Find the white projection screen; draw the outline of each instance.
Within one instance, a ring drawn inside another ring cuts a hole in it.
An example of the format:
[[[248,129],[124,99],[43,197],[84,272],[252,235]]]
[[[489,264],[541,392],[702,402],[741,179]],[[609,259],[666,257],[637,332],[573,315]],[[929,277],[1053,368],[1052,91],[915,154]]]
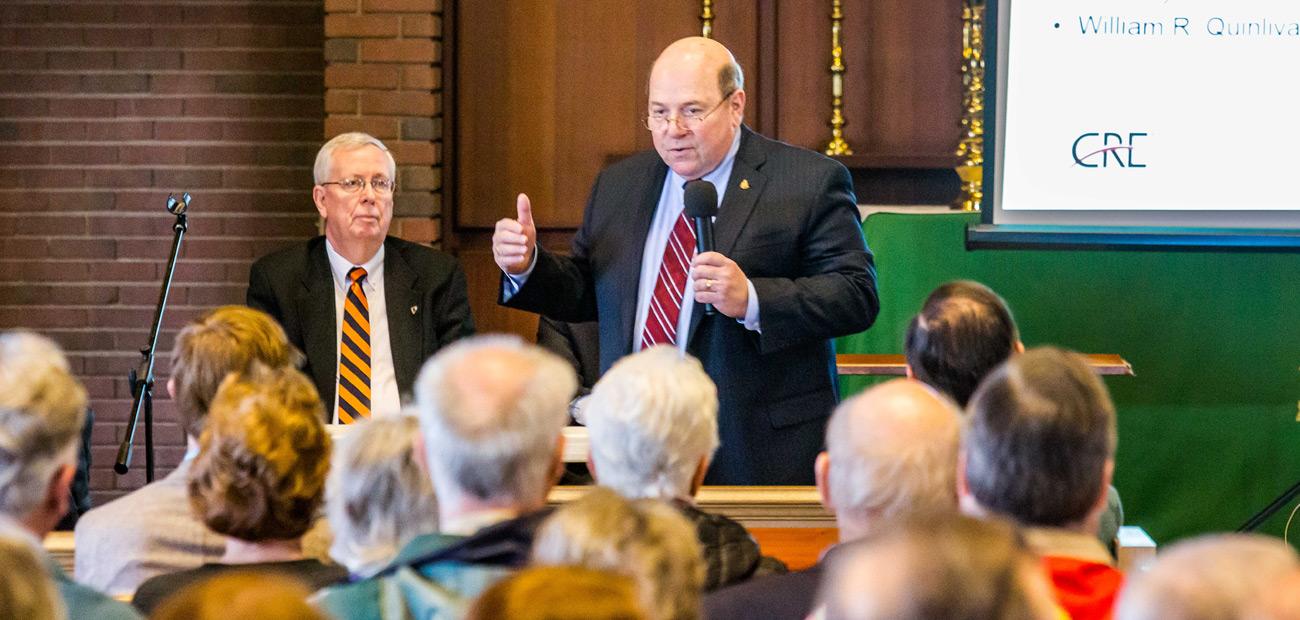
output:
[[[1263,0],[992,0],[986,8],[986,73],[984,225],[973,227],[968,239],[1013,244],[1017,234],[1027,234],[1044,243],[1064,239],[1079,245],[1091,234],[1106,235],[1104,245],[1142,239],[1161,245],[1287,248],[1300,245],[1300,67],[1300,2]]]

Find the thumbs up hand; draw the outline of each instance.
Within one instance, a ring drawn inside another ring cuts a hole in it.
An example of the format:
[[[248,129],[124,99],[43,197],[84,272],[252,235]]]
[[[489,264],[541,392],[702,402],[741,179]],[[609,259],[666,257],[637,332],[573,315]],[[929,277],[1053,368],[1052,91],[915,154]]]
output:
[[[522,193],[517,196],[517,219],[504,218],[496,222],[495,229],[492,239],[493,256],[498,267],[508,274],[517,275],[529,270],[534,255],[536,240],[536,230],[531,209],[531,203],[528,197]]]

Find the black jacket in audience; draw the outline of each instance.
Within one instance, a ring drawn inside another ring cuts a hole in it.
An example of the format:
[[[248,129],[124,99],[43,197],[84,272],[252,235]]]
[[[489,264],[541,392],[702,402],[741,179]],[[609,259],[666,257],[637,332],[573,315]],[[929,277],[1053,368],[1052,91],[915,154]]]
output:
[[[687,503],[678,501],[673,504],[695,525],[707,569],[707,573],[703,590],[707,592],[756,577],[787,572],[787,567],[779,560],[761,555],[758,544],[741,524],[725,516],[705,512]]]

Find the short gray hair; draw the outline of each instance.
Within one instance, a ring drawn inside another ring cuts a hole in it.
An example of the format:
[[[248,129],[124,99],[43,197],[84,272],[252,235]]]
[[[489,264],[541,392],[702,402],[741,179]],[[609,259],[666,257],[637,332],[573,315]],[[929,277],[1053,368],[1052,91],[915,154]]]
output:
[[[873,388],[840,404],[829,421],[826,433],[827,452],[830,458],[829,484],[838,519],[847,518],[861,524],[894,522],[915,515],[953,513],[956,509],[955,474],[961,425],[960,416],[954,404],[944,396],[917,381],[897,380]]]
[[[417,536],[437,530],[437,504],[428,475],[419,463],[415,447],[419,431],[417,419],[408,415],[374,418],[355,425],[338,448],[327,482],[326,512],[334,537],[330,550],[331,556],[355,575],[370,576],[392,560],[404,545]]]
[[[1259,535],[1233,534],[1218,534],[1198,537],[1177,543],[1162,551],[1147,571],[1130,575],[1116,605],[1115,616],[1116,620],[1213,620],[1239,617],[1280,579],[1300,567],[1295,551],[1281,540]]]
[[[324,144],[318,152],[313,169],[314,184],[320,184],[327,181],[332,166],[333,154],[340,150],[347,151],[354,150],[368,146],[375,146],[384,153],[388,161],[389,174],[390,178],[395,180],[396,170],[395,160],[389,150],[382,141],[368,134],[360,132],[348,132],[336,136]]]
[[[689,495],[693,475],[701,459],[711,457],[719,444],[717,422],[718,401],[716,387],[696,358],[682,354],[673,347],[660,345],[624,358],[615,364],[596,384],[584,407],[591,442],[590,449],[599,482],[630,498],[683,498]]]
[[[522,504],[542,502],[549,487],[555,447],[568,417],[568,402],[578,385],[573,368],[551,353],[513,336],[490,335],[465,338],[441,350],[423,367],[414,386],[415,401],[435,488],[442,502],[448,492],[462,492],[479,499],[503,499]],[[444,489],[438,473],[443,472],[454,489]]]
[[[60,349],[51,340],[30,332],[17,331],[0,333],[0,512],[16,519],[24,518],[37,508],[47,493],[50,480],[57,467],[75,463],[75,449],[84,423],[87,400],[86,392],[78,380],[71,375],[67,361]]]

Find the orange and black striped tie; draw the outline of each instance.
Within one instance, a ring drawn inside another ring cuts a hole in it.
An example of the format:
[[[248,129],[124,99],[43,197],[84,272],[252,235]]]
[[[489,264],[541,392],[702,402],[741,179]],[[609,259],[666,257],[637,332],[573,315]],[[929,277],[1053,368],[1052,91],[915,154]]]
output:
[[[371,366],[370,329],[368,301],[361,285],[367,274],[364,268],[355,267],[348,272],[349,285],[345,299],[339,361],[338,410],[340,423],[348,424],[370,416],[371,391],[370,386]]]

